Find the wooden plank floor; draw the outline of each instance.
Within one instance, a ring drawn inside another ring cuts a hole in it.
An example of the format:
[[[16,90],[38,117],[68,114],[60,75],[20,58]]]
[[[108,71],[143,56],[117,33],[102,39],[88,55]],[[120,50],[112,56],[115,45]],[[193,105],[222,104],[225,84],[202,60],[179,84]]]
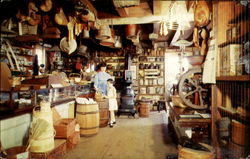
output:
[[[117,124],[112,128],[107,127],[103,128],[100,128],[98,135],[91,137],[81,137],[81,140],[77,147],[66,154],[62,159],[166,159],[166,157],[169,153],[173,154],[177,153],[176,145],[172,142],[167,129],[167,117],[165,111],[157,112],[155,111],[150,113],[150,118],[139,118],[137,119],[129,118],[126,116],[120,116],[117,120]]]

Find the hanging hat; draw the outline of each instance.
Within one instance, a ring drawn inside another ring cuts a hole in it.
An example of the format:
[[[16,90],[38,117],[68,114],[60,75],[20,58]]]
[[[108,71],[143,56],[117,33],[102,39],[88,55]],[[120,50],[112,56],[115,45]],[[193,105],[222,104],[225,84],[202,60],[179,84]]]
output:
[[[77,51],[77,52],[81,54],[85,54],[88,48],[88,47],[84,45],[80,45]]]
[[[75,39],[73,39],[69,41],[68,42],[67,37],[65,37],[61,39],[60,43],[60,47],[62,51],[68,53],[69,54],[73,53],[76,49],[77,48],[77,44]]]
[[[56,23],[59,25],[62,25],[67,26],[68,22],[68,21],[64,12],[62,8],[60,8],[59,13],[57,13],[55,14],[55,18],[54,18]]]
[[[189,46],[193,44],[193,42],[190,42],[186,40],[180,39],[182,40],[179,40],[173,43],[174,46]]]
[[[52,0],[44,0],[40,7],[41,10],[45,12],[49,12],[52,8]]]
[[[49,27],[45,29],[43,36],[43,38],[48,39],[55,39],[60,38],[60,34],[61,34],[60,30],[56,27]]]

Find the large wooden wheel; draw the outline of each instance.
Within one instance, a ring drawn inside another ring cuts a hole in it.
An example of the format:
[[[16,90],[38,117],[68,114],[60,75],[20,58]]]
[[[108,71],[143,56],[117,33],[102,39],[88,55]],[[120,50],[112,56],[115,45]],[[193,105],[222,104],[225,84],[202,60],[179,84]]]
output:
[[[208,95],[208,89],[206,89],[204,84],[202,82],[202,78],[201,80],[202,74],[202,69],[199,67],[191,69],[190,70],[182,75],[180,79],[178,87],[178,91],[179,95],[185,104],[190,107],[196,109],[206,109],[208,105],[207,99]]]

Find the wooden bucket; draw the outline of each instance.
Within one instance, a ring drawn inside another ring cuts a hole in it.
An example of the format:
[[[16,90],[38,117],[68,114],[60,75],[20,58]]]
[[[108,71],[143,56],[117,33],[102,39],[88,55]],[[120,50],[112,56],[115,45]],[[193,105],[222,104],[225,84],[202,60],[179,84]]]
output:
[[[218,122],[217,120],[217,122],[219,134],[220,138],[224,138],[229,137],[230,133],[229,129],[231,121],[230,118],[226,117],[221,118]]]
[[[7,159],[17,159],[17,157],[20,158],[25,159],[29,159],[30,157],[30,155],[28,151],[26,151],[26,148],[28,147],[22,146],[16,146],[18,147],[13,147],[6,150],[7,155]]]
[[[139,116],[142,117],[148,117],[149,115],[150,109],[151,101],[140,101],[139,104]]]
[[[97,102],[99,107],[100,121],[100,127],[106,127],[108,125],[109,119],[109,110],[108,99],[103,100],[105,101],[99,101]]]
[[[126,25],[126,38],[132,40],[132,39],[136,39],[137,38],[138,28],[137,30],[137,25],[135,24],[128,24],[130,25]]]
[[[250,145],[250,126],[248,126],[239,122],[235,120],[232,120],[232,142],[236,143],[236,144],[244,146],[249,145]]]
[[[106,39],[111,38],[111,31],[109,27],[109,25],[101,25],[99,31],[98,29],[98,33],[95,38],[99,40],[103,40]]]
[[[247,157],[247,155],[250,151],[250,147],[242,146],[236,144],[232,142],[229,142],[229,148],[230,156],[234,157],[232,158],[236,158],[245,157],[243,158]]]
[[[179,144],[178,148],[178,159],[213,159],[215,158],[215,154],[213,148],[210,146],[206,144],[200,144],[202,145],[209,149],[210,151],[211,152],[196,150],[192,149],[180,146]]]
[[[97,134],[99,130],[99,122],[100,118],[99,115],[99,111],[98,104],[77,104],[76,117],[76,119],[80,126],[80,135],[83,136],[91,136]]]

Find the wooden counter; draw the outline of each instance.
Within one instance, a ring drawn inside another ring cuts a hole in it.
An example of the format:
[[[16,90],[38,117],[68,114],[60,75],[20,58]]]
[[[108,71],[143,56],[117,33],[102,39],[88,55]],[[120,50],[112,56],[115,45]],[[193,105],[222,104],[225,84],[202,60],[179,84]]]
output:
[[[204,118],[198,114],[193,114],[196,112],[195,111],[202,114],[206,112],[202,111],[200,111],[192,109],[186,108],[182,108],[174,106],[173,106],[172,102],[168,103],[167,104],[169,108],[169,120],[172,127],[175,132],[176,135],[178,140],[179,140],[181,136],[188,136],[185,132],[186,130],[191,129],[192,131],[192,139],[195,141],[201,142],[202,140],[210,138],[210,130],[211,118]]]

